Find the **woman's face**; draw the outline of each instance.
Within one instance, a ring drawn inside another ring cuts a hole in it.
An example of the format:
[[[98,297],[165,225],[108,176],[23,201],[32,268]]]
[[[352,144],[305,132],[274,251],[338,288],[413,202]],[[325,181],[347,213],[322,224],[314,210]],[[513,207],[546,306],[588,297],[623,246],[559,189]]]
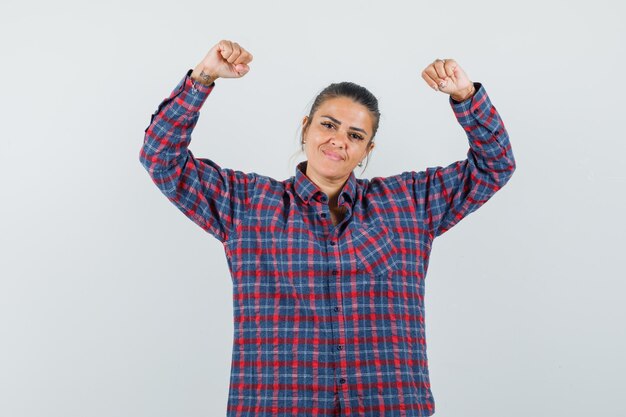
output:
[[[303,133],[305,143],[304,147],[307,158],[307,177],[310,169],[315,177],[323,177],[333,180],[341,180],[347,178],[354,169],[367,155],[367,144],[372,135],[373,119],[367,108],[347,97],[338,97],[324,101],[314,114],[310,126]],[[303,129],[309,117],[305,116],[303,120]],[[375,143],[372,143],[369,150],[373,149]]]

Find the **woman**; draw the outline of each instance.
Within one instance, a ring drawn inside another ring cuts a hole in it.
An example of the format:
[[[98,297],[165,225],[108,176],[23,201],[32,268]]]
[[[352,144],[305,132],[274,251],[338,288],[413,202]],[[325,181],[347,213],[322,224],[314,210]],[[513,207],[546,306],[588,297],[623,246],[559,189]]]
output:
[[[357,179],[352,171],[371,154],[380,116],[376,98],[366,89],[351,82],[332,84],[320,93],[302,123],[302,143],[307,159],[297,165],[295,175],[282,182],[263,175],[223,168],[210,159],[194,157],[188,146],[202,105],[220,78],[239,78],[248,73],[252,55],[234,41],[220,40],[194,69],[190,69],[168,98],[160,104],[147,128],[139,159],[157,186],[186,216],[223,243],[233,283],[234,340],[227,414],[231,416],[357,415],[362,416],[429,416],[435,412],[428,371],[425,335],[424,284],[432,241],[483,204],[508,181],[516,167],[505,126],[480,83],[472,82],[454,60],[436,60],[421,73],[424,80],[434,89],[450,95],[449,102],[470,143],[467,159],[443,167],[432,167],[420,172],[408,171],[386,178]]]

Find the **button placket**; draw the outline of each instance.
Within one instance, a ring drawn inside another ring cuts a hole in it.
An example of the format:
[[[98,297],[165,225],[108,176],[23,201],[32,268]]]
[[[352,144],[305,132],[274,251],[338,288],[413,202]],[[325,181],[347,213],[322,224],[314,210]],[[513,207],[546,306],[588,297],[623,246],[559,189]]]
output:
[[[333,336],[337,357],[334,365],[338,371],[345,374],[346,370],[342,364],[345,360],[346,356],[345,333],[345,323],[342,314],[330,314],[335,317],[333,321],[337,325],[332,327],[337,331]],[[340,307],[343,303],[341,286],[337,279],[331,281],[330,287],[333,291],[332,295],[331,306],[334,304],[334,307],[331,307],[333,312],[338,313],[342,310]],[[335,252],[333,249],[338,248],[337,236],[335,235],[328,239],[328,252],[330,256],[331,252],[336,258],[340,258],[340,254]],[[340,277],[339,268],[337,267],[331,266],[330,271],[331,275],[336,278]],[[342,378],[338,381],[342,384],[345,384],[346,378]],[[336,262],[341,262],[341,259],[336,259]]]

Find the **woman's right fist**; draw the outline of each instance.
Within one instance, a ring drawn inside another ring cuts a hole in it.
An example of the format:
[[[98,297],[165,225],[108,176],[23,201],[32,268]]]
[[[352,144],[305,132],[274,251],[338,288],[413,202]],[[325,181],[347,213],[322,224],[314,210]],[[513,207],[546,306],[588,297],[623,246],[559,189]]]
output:
[[[190,76],[206,85],[208,85],[218,78],[239,78],[245,75],[250,69],[247,64],[252,61],[253,57],[250,53],[240,46],[238,43],[227,40],[222,40],[213,46],[209,51],[202,61],[196,67]]]

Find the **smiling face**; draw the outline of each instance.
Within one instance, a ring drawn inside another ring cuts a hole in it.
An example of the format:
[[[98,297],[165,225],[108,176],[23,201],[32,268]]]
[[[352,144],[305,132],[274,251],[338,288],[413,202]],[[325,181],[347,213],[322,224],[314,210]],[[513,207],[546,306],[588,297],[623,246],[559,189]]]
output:
[[[306,175],[312,178],[325,179],[330,181],[345,180],[359,163],[364,159],[374,146],[373,142],[368,146],[372,133],[373,121],[372,116],[366,107],[346,97],[338,97],[327,100],[319,106],[313,117],[309,126],[305,128],[308,119],[306,115],[303,120],[303,127],[304,147],[308,162]]]

